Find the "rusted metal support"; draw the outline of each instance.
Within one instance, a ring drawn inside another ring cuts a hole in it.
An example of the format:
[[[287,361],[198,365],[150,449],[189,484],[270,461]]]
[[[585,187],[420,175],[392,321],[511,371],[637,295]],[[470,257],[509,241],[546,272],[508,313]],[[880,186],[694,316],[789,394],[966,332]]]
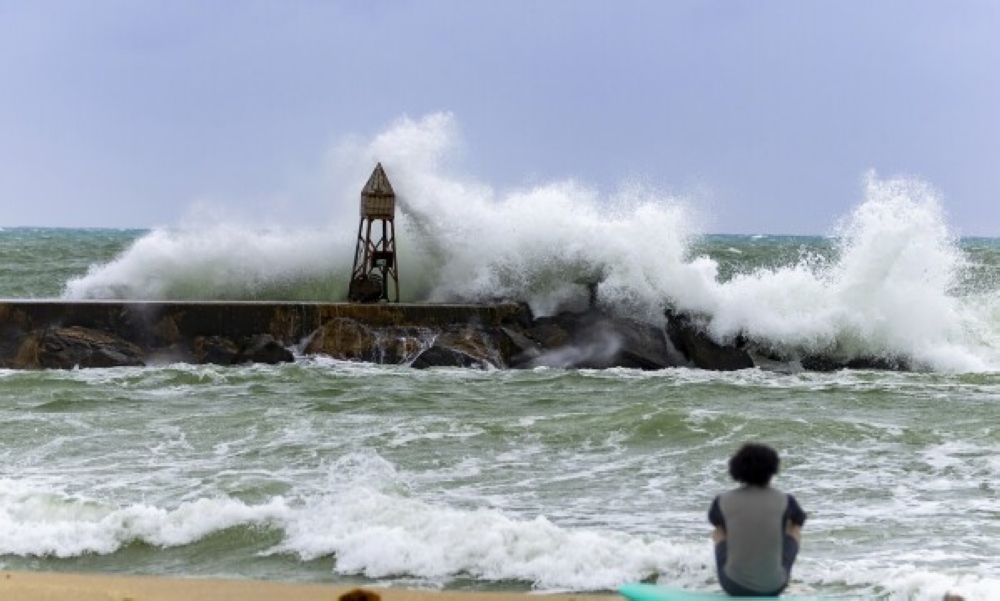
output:
[[[398,266],[396,256],[395,231],[394,226],[395,194],[382,166],[379,162],[361,193],[361,208],[357,244],[347,299],[352,302],[399,302]],[[378,237],[373,239],[373,229]]]

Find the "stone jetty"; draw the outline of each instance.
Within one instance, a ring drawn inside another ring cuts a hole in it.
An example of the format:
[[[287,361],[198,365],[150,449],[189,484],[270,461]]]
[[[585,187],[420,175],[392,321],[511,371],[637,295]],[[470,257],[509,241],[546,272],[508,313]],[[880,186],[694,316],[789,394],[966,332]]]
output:
[[[775,365],[822,371],[847,368],[907,370],[905,362],[892,359],[856,357],[782,355],[742,337],[728,344],[712,340],[697,316],[667,312],[661,325],[606,314],[597,308],[535,318],[527,304],[516,302],[484,304],[247,302],[192,302],[0,300],[0,369],[46,369],[158,365],[173,363],[221,364],[292,362],[303,356],[323,355],[340,360],[405,365],[420,369],[439,366],[493,369],[549,367],[601,369],[619,367],[652,370],[681,366],[724,371]]]
[[[269,302],[184,302],[0,300],[0,367],[17,369],[99,367],[177,362],[229,364],[248,362],[274,363],[294,360],[295,353],[321,353],[344,359],[402,362],[412,361],[444,334],[467,335],[491,344],[503,325],[524,323],[527,308],[512,302],[492,305],[377,304]]]

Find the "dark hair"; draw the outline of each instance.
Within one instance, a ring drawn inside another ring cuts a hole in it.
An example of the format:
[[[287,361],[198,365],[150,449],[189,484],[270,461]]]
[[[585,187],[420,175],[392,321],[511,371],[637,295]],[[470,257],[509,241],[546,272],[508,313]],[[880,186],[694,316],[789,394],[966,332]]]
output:
[[[381,596],[377,593],[362,589],[354,589],[345,593],[338,598],[338,601],[381,601]]]
[[[780,460],[777,452],[769,446],[757,443],[746,443],[729,459],[729,473],[735,481],[746,484],[763,487],[768,485],[772,477],[779,472]]]

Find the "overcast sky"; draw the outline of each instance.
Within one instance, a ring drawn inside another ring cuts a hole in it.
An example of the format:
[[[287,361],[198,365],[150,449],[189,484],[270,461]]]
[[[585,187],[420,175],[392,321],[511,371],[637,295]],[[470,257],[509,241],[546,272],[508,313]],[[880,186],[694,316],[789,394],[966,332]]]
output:
[[[299,0],[0,0],[0,226],[145,227],[177,224],[193,203],[206,199],[234,207],[272,196],[307,194],[296,180],[309,177],[344,137],[372,138],[400,118],[452,112],[463,137],[465,175],[500,190],[570,178],[609,194],[625,181],[636,178],[709,207],[715,232],[824,234],[862,198],[865,172],[918,177],[938,190],[952,227],[961,235],[1000,235],[1000,2],[953,0],[719,0],[521,0],[327,1]]]

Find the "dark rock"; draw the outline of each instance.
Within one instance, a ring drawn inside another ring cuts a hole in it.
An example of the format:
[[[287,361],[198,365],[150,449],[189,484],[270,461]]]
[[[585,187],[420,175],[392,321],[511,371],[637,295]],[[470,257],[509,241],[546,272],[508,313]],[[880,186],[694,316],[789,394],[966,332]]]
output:
[[[294,355],[268,334],[261,334],[239,342],[224,336],[198,336],[193,342],[192,357],[195,363],[204,364],[229,365],[248,363],[256,363],[275,364],[294,361]]]
[[[409,366],[418,369],[424,369],[432,367],[486,368],[482,361],[457,349],[443,346],[434,345],[419,354]]]
[[[524,331],[526,335],[544,349],[555,349],[569,343],[571,339],[570,332],[578,330],[578,321],[568,314],[562,314],[561,316],[540,318]]]
[[[416,368],[423,368],[436,366],[488,368],[493,367],[501,368],[507,366],[501,348],[502,344],[498,344],[498,335],[487,329],[471,325],[450,328],[437,336],[430,347],[422,351],[410,365]]]
[[[136,345],[111,334],[82,327],[75,326],[64,328],[51,328],[32,332],[22,341],[13,364],[19,369],[63,369],[97,367],[144,366],[143,351]]]
[[[229,365],[234,364],[240,353],[240,347],[232,340],[223,336],[199,336],[194,339],[193,343],[192,356],[195,363],[202,364]]]
[[[719,371],[732,371],[754,367],[754,362],[746,349],[747,341],[740,337],[730,345],[722,345],[713,340],[704,330],[704,325],[697,319],[688,314],[667,312],[667,335],[674,348],[694,366],[703,369]]]
[[[840,358],[828,355],[809,355],[801,359],[800,363],[803,369],[810,371],[829,372],[845,369],[864,370],[907,371],[911,368],[906,361],[898,358],[891,358],[872,356],[868,356],[849,358]]]
[[[610,322],[613,328],[622,338],[622,345],[619,351],[619,358],[614,362],[623,367],[630,367],[648,370],[653,370],[684,365],[684,359],[677,355],[668,344],[663,328],[635,320],[618,318]]]
[[[253,337],[234,359],[233,363],[254,363],[275,364],[293,362],[294,358],[293,354],[270,335],[263,334]]]
[[[876,370],[897,371],[910,371],[909,363],[905,359],[889,357],[876,357],[859,357],[849,360],[846,365],[848,369]]]
[[[523,333],[512,328],[506,327],[500,327],[500,331],[503,336],[502,345],[505,351],[505,356],[509,358],[508,363],[512,366],[516,366],[526,364],[540,356],[542,353],[542,347]]]
[[[528,347],[528,352],[512,361],[513,366],[530,368],[540,366],[600,369],[620,367],[651,370],[680,365],[680,359],[671,355],[662,328],[635,320],[612,317],[598,311],[588,311],[581,313],[562,313],[556,316],[539,319],[523,334],[537,346],[533,349],[522,341],[520,347]]]

